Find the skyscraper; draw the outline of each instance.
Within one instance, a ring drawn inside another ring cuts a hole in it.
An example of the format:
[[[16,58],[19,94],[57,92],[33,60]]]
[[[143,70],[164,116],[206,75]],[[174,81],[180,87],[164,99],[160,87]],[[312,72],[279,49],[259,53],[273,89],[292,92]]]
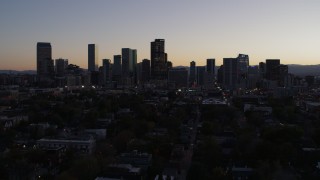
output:
[[[288,66],[286,65],[281,64],[281,66],[280,64],[278,68],[279,70],[279,78],[278,85],[282,87],[286,86],[285,85],[285,79],[287,78],[288,74]]]
[[[125,77],[133,77],[135,76],[137,60],[137,50],[135,49],[126,48],[122,48],[122,76]]]
[[[211,58],[213,59],[207,59],[206,70],[206,76],[207,74],[206,81],[207,79],[206,85],[213,85],[215,77],[215,59]]]
[[[132,56],[131,61],[129,61],[129,65],[130,65],[129,69],[131,76],[136,76],[136,72],[137,58],[137,50],[135,49],[131,49],[132,53],[131,52]]]
[[[138,80],[137,79],[137,51],[136,49],[132,49],[132,60],[130,66],[130,71],[132,78],[133,76],[134,84],[137,84]]]
[[[155,41],[151,42],[151,75],[152,79],[159,80],[166,80],[167,78],[167,55],[165,52],[165,40],[163,39],[155,39]]]
[[[208,73],[213,75],[214,77],[215,73],[215,59],[207,59],[206,69]]]
[[[237,86],[238,80],[238,59],[236,58],[223,58],[223,85],[227,88],[235,88]]]
[[[205,80],[206,68],[205,66],[198,66],[196,67],[197,81],[197,85],[203,86],[205,84]]]
[[[146,59],[143,59],[142,62],[142,68],[141,72],[142,70],[141,76],[142,74],[141,78],[141,81],[144,82],[148,82],[150,79],[150,60]]]
[[[223,65],[222,65],[218,68],[217,73],[217,83],[218,83],[222,84],[223,82],[223,70],[224,72],[223,68],[224,70]]]
[[[265,78],[266,70],[266,64],[264,62],[260,62],[259,65],[259,73],[261,78]]]
[[[46,79],[44,78],[49,78],[53,76],[54,74],[54,64],[52,58],[52,50],[51,45],[50,43],[42,42],[38,42],[37,45],[37,74],[40,81]]]
[[[64,75],[68,65],[68,61],[69,60],[60,58],[55,60],[55,65],[56,75],[62,77],[60,76],[64,76]]]
[[[103,59],[102,62],[103,66],[102,67],[102,72],[103,76],[102,80],[103,78],[103,83],[107,83],[107,82],[111,81],[111,60],[109,59]]]
[[[122,71],[121,60],[121,55],[114,55],[114,61],[112,71],[113,80],[116,81],[120,82],[121,78]]]
[[[266,79],[271,80],[279,80],[280,73],[279,68],[280,63],[280,59],[267,59],[266,62]]]
[[[132,61],[132,50],[129,48],[122,48],[122,76],[123,78],[127,78],[130,77],[130,61]]]
[[[238,59],[238,63],[239,77],[241,79],[246,79],[248,73],[249,63],[249,56],[244,54],[239,54],[237,58]]]
[[[191,62],[190,62],[189,77],[189,82],[190,86],[193,86],[196,81],[196,63],[197,62],[193,61]]]
[[[88,44],[88,70],[89,72],[98,71],[98,47],[94,44]]]
[[[173,68],[168,71],[168,82],[175,86],[169,86],[172,87],[177,88],[188,87],[188,70],[184,68]]]

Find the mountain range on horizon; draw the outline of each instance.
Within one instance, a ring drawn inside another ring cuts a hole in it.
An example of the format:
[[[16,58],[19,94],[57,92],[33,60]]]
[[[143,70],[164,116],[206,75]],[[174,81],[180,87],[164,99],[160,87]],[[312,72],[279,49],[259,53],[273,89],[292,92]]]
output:
[[[306,75],[320,76],[320,64],[314,65],[308,65],[290,64],[286,64],[288,65],[289,73],[291,73],[300,76],[308,76]],[[0,70],[0,74],[36,74],[36,70],[21,70],[23,71],[15,70]],[[189,66],[176,66],[173,68],[189,68]],[[218,67],[220,66],[216,66],[216,69],[220,68]]]

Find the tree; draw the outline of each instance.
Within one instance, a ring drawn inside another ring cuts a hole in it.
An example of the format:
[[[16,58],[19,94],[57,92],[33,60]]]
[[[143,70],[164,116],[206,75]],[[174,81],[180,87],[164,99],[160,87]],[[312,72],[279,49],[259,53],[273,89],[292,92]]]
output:
[[[113,143],[114,145],[118,151],[119,152],[124,152],[127,148],[127,144],[133,137],[134,139],[134,133],[132,131],[128,130],[123,130],[125,131],[121,131],[115,138],[114,136]]]
[[[97,176],[100,171],[100,169],[98,165],[97,159],[93,157],[85,157],[81,159],[75,161],[71,169],[70,168],[70,173],[75,177],[80,180],[91,180],[97,177]]]
[[[217,166],[221,163],[222,159],[222,154],[221,150],[219,146],[216,142],[214,138],[210,137],[208,137],[203,140],[203,141],[199,146],[198,151],[197,149],[196,153],[199,158],[200,162],[201,162],[207,167],[213,167]]]
[[[210,122],[207,121],[203,122],[201,130],[202,134],[207,135],[213,135],[215,131],[215,128],[213,122]]]

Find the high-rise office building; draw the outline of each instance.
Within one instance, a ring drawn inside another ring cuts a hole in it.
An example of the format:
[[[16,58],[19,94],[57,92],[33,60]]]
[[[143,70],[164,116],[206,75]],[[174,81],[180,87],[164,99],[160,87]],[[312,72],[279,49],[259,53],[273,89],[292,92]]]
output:
[[[122,48],[122,76],[125,78],[129,78],[135,77],[136,72],[137,56],[137,50],[135,49],[126,48]]]
[[[207,59],[206,70],[208,73],[213,75],[214,77],[215,73],[215,59]]]
[[[68,59],[64,59],[60,58],[55,60],[55,65],[56,75],[62,77],[60,76],[64,76],[67,68],[68,66]]]
[[[188,87],[188,70],[184,68],[173,68],[168,71],[168,83],[173,85],[171,87],[172,88],[177,88]]]
[[[113,80],[116,81],[120,82],[122,73],[121,56],[122,55],[114,55],[114,64],[113,62],[112,72]]]
[[[266,62],[266,79],[271,80],[279,80],[280,73],[279,68],[280,63],[280,59],[267,59]]]
[[[111,60],[109,59],[103,59],[102,62],[103,66],[102,67],[102,72],[103,76],[102,80],[104,84],[110,81],[111,81]]]
[[[131,85],[136,83],[137,82],[136,75],[137,55],[137,50],[135,49],[126,48],[122,48],[122,76],[123,82],[127,85]]]
[[[215,59],[211,58],[213,59],[207,59],[206,70],[206,85],[211,86],[213,85],[215,77]]]
[[[142,62],[138,62],[140,63],[137,63],[136,68],[136,81],[137,79],[136,84],[143,84],[142,79],[143,79],[142,76]]]
[[[236,58],[223,58],[223,85],[227,88],[233,88],[237,87],[238,81],[238,75],[239,77],[238,70],[238,59]]]
[[[223,68],[224,70],[223,65],[222,65],[218,68],[217,73],[217,83],[218,83],[222,84],[223,82]]]
[[[151,75],[152,79],[159,80],[166,80],[167,78],[168,67],[167,66],[167,55],[165,52],[165,40],[163,39],[155,39],[155,41],[151,42]]]
[[[122,48],[122,76],[123,78],[127,78],[130,77],[130,65],[132,62],[132,50],[129,48]]]
[[[132,55],[131,61],[129,61],[129,66],[130,66],[129,68],[131,76],[136,77],[136,73],[137,57],[137,50],[135,49],[130,50],[133,52],[131,53]]]
[[[52,59],[52,50],[51,45],[50,43],[42,42],[38,42],[37,45],[37,74],[40,81],[45,79],[53,77],[54,73],[54,63]]]
[[[285,79],[287,78],[288,74],[288,66],[286,65],[280,64],[278,68],[279,70],[279,78],[278,85],[282,87],[286,86],[285,85]]]
[[[94,44],[88,44],[88,70],[89,72],[98,71],[98,47]]]
[[[238,78],[237,83],[238,83],[237,87],[240,88],[246,88],[248,84],[248,77],[249,61],[249,56],[244,54],[239,54],[237,58],[238,68]]]
[[[244,79],[246,79],[248,73],[249,63],[249,56],[244,54],[239,54],[237,58],[238,62],[238,68],[239,78]]]
[[[265,78],[266,70],[266,64],[264,62],[260,62],[259,65],[259,70],[260,78]]]
[[[189,82],[190,86],[193,86],[195,84],[196,80],[196,63],[195,61],[191,61],[190,63],[189,76]]]
[[[205,66],[198,66],[196,67],[196,71],[197,77],[196,77],[197,79],[197,85],[202,86],[205,84],[206,68]]]
[[[142,62],[142,68],[141,72],[142,70],[141,76],[141,80],[143,83],[146,82],[150,81],[150,60],[146,59],[143,59]]]

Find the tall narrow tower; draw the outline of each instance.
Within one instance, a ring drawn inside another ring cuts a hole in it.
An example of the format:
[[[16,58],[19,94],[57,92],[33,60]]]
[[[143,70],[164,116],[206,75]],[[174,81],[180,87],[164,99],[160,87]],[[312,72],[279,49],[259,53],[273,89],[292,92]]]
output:
[[[88,44],[88,70],[89,72],[98,71],[98,49],[96,45],[94,44]]]

